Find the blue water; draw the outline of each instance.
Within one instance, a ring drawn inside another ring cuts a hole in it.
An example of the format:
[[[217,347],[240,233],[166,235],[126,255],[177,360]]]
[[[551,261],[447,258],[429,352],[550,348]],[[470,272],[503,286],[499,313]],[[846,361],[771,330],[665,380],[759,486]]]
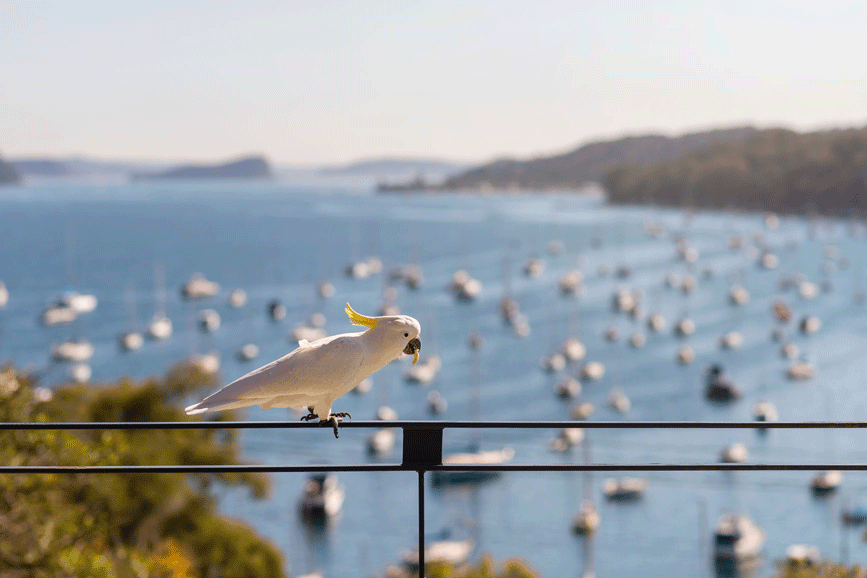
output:
[[[427,419],[426,392],[436,387],[450,403],[445,419],[471,418],[471,356],[465,340],[472,330],[483,334],[479,384],[482,419],[567,420],[570,404],[552,394],[558,378],[541,372],[538,360],[569,335],[581,335],[592,358],[609,368],[601,383],[585,383],[582,399],[596,404],[598,420],[750,420],[752,403],[765,397],[775,404],[783,420],[859,420],[867,413],[864,388],[867,312],[852,296],[864,289],[867,264],[864,233],[841,221],[814,226],[804,219],[784,219],[778,230],[765,230],[761,216],[703,212],[688,222],[680,211],[606,206],[600,197],[551,194],[507,197],[421,196],[373,196],[363,186],[136,183],[129,185],[42,184],[0,190],[0,275],[12,297],[0,316],[0,358],[47,372],[48,383],[63,381],[66,367],[49,365],[49,344],[75,334],[92,340],[97,350],[91,362],[94,382],[158,374],[195,351],[220,350],[224,383],[295,348],[285,336],[314,310],[325,312],[329,334],[352,330],[342,308],[348,300],[357,311],[373,314],[382,302],[384,274],[357,281],[341,275],[346,263],[375,254],[389,267],[414,261],[423,267],[425,284],[418,292],[399,287],[400,310],[421,320],[424,354],[435,350],[443,360],[443,370],[430,388],[404,384],[405,359],[380,371],[370,394],[340,398],[334,408],[367,419],[386,402],[404,419]],[[867,475],[848,471],[839,493],[819,500],[807,488],[813,472],[653,473],[644,500],[634,504],[606,503],[600,489],[604,474],[595,475],[592,494],[603,519],[594,539],[596,574],[610,576],[710,575],[708,538],[720,513],[746,511],[768,533],[760,576],[769,574],[790,543],[816,544],[827,557],[866,563],[867,550],[858,530],[839,527],[840,508],[863,501]],[[327,577],[381,574],[416,538],[416,474],[340,474],[347,496],[341,516],[323,530],[301,525],[296,510],[305,475],[275,474],[271,498],[257,503],[240,491],[220,490],[221,507],[230,515],[245,520],[282,549],[292,574],[321,569]],[[523,557],[545,577],[581,575],[583,543],[570,532],[570,521],[581,504],[580,474],[515,473],[477,487],[427,491],[427,521],[431,538],[445,528],[455,537],[475,536],[478,553]],[[744,442],[753,462],[853,462],[867,459],[861,431],[614,431],[588,431],[594,462],[714,462],[724,444]],[[366,430],[346,429],[336,441],[327,430],[251,430],[241,436],[246,459],[270,464],[365,463]],[[823,329],[808,338],[791,330],[792,339],[818,368],[817,376],[808,382],[787,382],[770,312],[780,277],[797,272],[832,286],[809,302],[785,293],[798,318],[809,312],[822,318]],[[173,338],[125,355],[117,351],[116,334],[144,323],[155,311],[153,266],[165,266],[168,294],[167,311],[176,326]],[[516,462],[562,462],[583,460],[581,450],[559,455],[547,449],[553,430],[484,431],[482,448],[514,447]],[[618,286],[641,290],[645,310],[659,310],[670,323],[638,350],[628,346],[624,337],[645,325],[610,310],[611,295]],[[41,328],[37,319],[46,302],[67,283],[99,297],[99,308],[69,327]],[[744,391],[742,400],[727,406],[710,405],[703,397],[703,369],[712,362],[720,362]],[[675,256],[674,233],[683,233],[702,255],[693,269],[699,288],[687,298],[664,286],[664,275],[688,270]],[[533,328],[528,338],[512,336],[496,314],[506,281]],[[729,250],[725,239],[736,232],[749,244],[757,232],[782,263],[774,272],[756,268],[754,256]],[[672,321],[687,310],[699,328],[687,341],[697,353],[695,363],[683,368],[673,361],[680,342],[670,332]],[[180,300],[179,286],[196,271],[223,285],[219,297],[193,305]],[[485,285],[479,300],[457,304],[445,287],[458,268],[466,268]],[[558,296],[556,280],[578,265],[585,274],[586,294],[575,302]],[[197,309],[217,308],[224,322],[216,334],[202,335],[194,328]],[[605,402],[613,385],[621,386],[633,403],[626,417],[608,408]],[[837,245],[845,258],[831,274],[821,272],[824,245]],[[247,366],[235,360],[234,351],[250,339],[261,347],[261,357]],[[748,289],[752,299],[740,309],[728,305],[727,293],[735,279]],[[739,351],[720,351],[719,335],[736,328],[745,338]],[[520,269],[529,256],[543,257],[547,268],[538,279],[525,278]],[[287,304],[287,318],[276,324],[265,316],[266,303],[275,297]],[[336,285],[337,295],[323,303],[315,297],[314,284],[325,277]],[[225,297],[235,286],[245,289],[250,300],[243,309],[229,309]],[[294,416],[289,411],[249,409],[247,419],[280,420]],[[627,280],[597,274],[600,263],[633,269]],[[660,221],[668,233],[661,239],[648,238],[641,228],[646,221]],[[447,449],[463,449],[471,434],[448,432]],[[610,324],[621,328],[621,341],[609,344],[601,335]],[[566,251],[554,257],[545,248],[552,239],[562,241]],[[134,287],[135,318],[124,294]],[[400,460],[400,442],[385,461]]]

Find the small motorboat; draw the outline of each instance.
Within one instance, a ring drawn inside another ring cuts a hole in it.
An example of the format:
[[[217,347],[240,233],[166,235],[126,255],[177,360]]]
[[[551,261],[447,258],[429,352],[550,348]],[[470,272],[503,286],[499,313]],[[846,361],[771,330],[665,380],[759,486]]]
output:
[[[765,534],[749,517],[743,514],[724,514],[719,520],[714,533],[714,540],[713,544],[714,556],[717,561],[735,562],[757,557],[761,552],[765,539]]]
[[[614,501],[634,501],[642,498],[648,483],[647,479],[643,478],[627,478],[618,479],[610,478],[605,480],[603,484],[603,491],[607,499]]]
[[[307,480],[299,504],[300,511],[304,518],[310,520],[322,520],[335,516],[340,512],[345,496],[344,488],[339,484],[335,475],[322,473],[312,474]]]

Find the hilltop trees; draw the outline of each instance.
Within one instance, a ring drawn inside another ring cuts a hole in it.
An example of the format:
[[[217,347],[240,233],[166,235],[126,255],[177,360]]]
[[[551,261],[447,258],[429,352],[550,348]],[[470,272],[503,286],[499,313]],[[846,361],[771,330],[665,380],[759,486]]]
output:
[[[210,488],[215,484],[245,486],[257,499],[268,495],[268,478],[258,474],[205,474],[191,475],[144,473],[117,475],[110,474],[72,473],[67,474],[0,475],[0,574],[11,577],[62,577],[85,576],[112,577],[283,576],[280,552],[245,525],[218,515]],[[240,464],[235,432],[228,430],[194,429],[190,430],[0,431],[0,463],[11,465],[77,465]],[[127,379],[101,387],[69,386],[57,390],[53,396],[7,366],[0,373],[0,420],[9,422],[34,421],[178,421],[188,419],[178,408],[182,397],[194,390],[214,387],[207,376],[191,366],[177,366],[165,378],[134,382]],[[222,413],[222,419],[232,419],[231,414]]]

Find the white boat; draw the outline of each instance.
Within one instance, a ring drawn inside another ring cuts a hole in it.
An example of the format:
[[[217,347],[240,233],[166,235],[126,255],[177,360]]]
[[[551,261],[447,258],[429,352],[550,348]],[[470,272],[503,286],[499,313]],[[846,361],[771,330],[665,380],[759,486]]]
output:
[[[696,328],[695,324],[690,318],[686,317],[677,321],[675,325],[675,334],[680,337],[685,337],[694,333]]]
[[[317,293],[320,298],[328,298],[332,297],[335,293],[335,289],[332,283],[326,280],[324,280],[319,282],[317,286]]]
[[[601,379],[605,373],[605,367],[601,362],[593,361],[585,364],[581,370],[581,377],[584,379],[596,381]]]
[[[221,362],[219,354],[215,351],[210,353],[202,354],[193,354],[188,360],[189,363],[197,367],[204,372],[210,374],[214,374],[218,372],[220,368]]]
[[[465,540],[446,540],[436,541],[426,545],[425,550],[425,563],[435,563],[451,565],[455,565],[460,564],[466,561],[472,551],[474,543],[471,539]],[[419,554],[417,546],[415,549],[403,552],[401,555],[401,559],[405,567],[411,570],[417,570],[419,567]]]
[[[394,428],[380,428],[371,433],[367,440],[367,450],[369,455],[376,456],[380,456],[389,453],[394,447],[396,439],[396,434]]]
[[[677,358],[678,362],[682,365],[686,365],[692,362],[695,358],[695,354],[691,347],[687,345],[683,345],[678,349]]]
[[[290,332],[289,339],[296,342],[303,340],[307,340],[309,342],[313,342],[326,336],[326,333],[324,329],[310,326],[305,324],[299,324]]]
[[[584,439],[585,433],[583,428],[564,428],[557,437],[551,440],[549,444],[552,450],[557,451],[564,452],[581,443]]]
[[[481,451],[473,449],[465,452],[450,454],[443,457],[443,465],[468,465],[473,466],[482,465],[486,466],[503,464],[511,460],[514,456],[514,450],[508,446],[500,450],[493,450]],[[432,483],[436,485],[478,483],[499,476],[501,472],[493,471],[437,471],[432,471]]]
[[[773,422],[778,421],[778,414],[774,405],[768,401],[758,401],[753,407],[753,416],[756,421],[765,422]]]
[[[799,326],[802,333],[807,335],[812,334],[816,332],[820,329],[822,324],[820,319],[815,316],[805,316],[801,321]]]
[[[813,364],[805,360],[799,360],[792,363],[787,369],[787,375],[789,379],[796,380],[804,380],[814,377],[816,369]]]
[[[819,287],[814,283],[807,281],[801,281],[798,285],[798,292],[800,296],[804,299],[813,299],[818,295],[819,291]]]
[[[631,407],[631,402],[627,396],[620,387],[615,386],[611,391],[608,400],[609,407],[620,413],[627,413]]]
[[[580,270],[575,269],[569,272],[560,278],[558,282],[558,290],[565,296],[573,297],[582,292],[583,275]]]
[[[369,277],[372,273],[367,262],[363,261],[348,264],[344,269],[345,276],[354,279],[363,279]]]
[[[592,501],[585,500],[581,508],[572,521],[572,527],[574,532],[580,535],[585,535],[593,533],[599,526],[601,518]]]
[[[720,346],[722,349],[733,350],[740,348],[743,342],[743,337],[741,333],[736,331],[729,331],[721,336],[720,341]]]
[[[140,349],[144,343],[144,337],[141,332],[135,330],[138,326],[134,287],[130,283],[126,289],[124,296],[132,329],[118,335],[118,345],[122,352],[131,352]]]
[[[383,421],[394,421],[398,419],[398,413],[394,409],[387,405],[383,405],[378,408],[376,415],[376,419]]]
[[[357,384],[352,390],[352,392],[358,395],[362,395],[368,393],[372,387],[373,382],[372,378],[368,377]]]
[[[428,410],[433,415],[438,415],[444,413],[447,409],[448,405],[446,400],[437,390],[432,390],[427,394]]]
[[[557,396],[563,399],[568,399],[576,397],[581,394],[581,383],[576,379],[572,377],[568,377],[559,381],[558,381],[554,388],[554,391]]]
[[[129,352],[137,350],[141,348],[144,342],[144,336],[139,332],[133,331],[121,333],[118,337],[118,344],[122,351]]]
[[[558,352],[554,352],[544,357],[540,361],[540,365],[542,369],[550,373],[556,373],[562,371],[566,366],[566,359],[564,355]]]
[[[70,323],[76,319],[78,314],[76,310],[70,307],[64,305],[60,305],[56,304],[49,304],[43,311],[40,318],[41,323],[46,326],[52,326],[66,324]]]
[[[236,354],[236,357],[239,361],[244,362],[250,361],[258,357],[259,353],[259,349],[257,345],[252,343],[248,343],[239,348]]]
[[[843,479],[843,475],[841,471],[837,470],[831,470],[815,475],[811,482],[811,488],[814,493],[822,495],[831,493],[837,490]]]
[[[796,344],[790,342],[786,342],[781,348],[781,354],[784,358],[789,359],[793,359],[797,358],[800,352]]]
[[[724,448],[720,454],[720,461],[724,463],[743,463],[748,457],[748,449],[744,443],[735,443]]]
[[[741,514],[726,514],[721,516],[717,524],[714,535],[714,556],[717,561],[733,562],[757,557],[761,552],[765,539],[765,534],[748,516]]]
[[[69,367],[68,374],[71,379],[77,383],[87,383],[90,379],[92,375],[92,368],[86,363],[75,363]]]
[[[173,331],[172,321],[166,316],[166,303],[165,278],[164,266],[159,262],[155,265],[154,272],[154,285],[156,309],[155,313],[151,320],[146,327],[146,334],[149,339],[156,341],[164,340],[171,336]]]
[[[404,374],[404,378],[408,383],[421,384],[429,384],[435,379],[442,365],[439,357],[434,354],[419,362],[415,365],[408,368]]]
[[[544,271],[545,267],[544,261],[538,258],[528,258],[524,265],[524,274],[528,277],[532,278],[536,278],[540,276]]]
[[[309,520],[322,520],[339,514],[345,497],[344,489],[338,482],[336,476],[329,474],[318,473],[310,476],[307,480],[299,502],[299,506],[302,516]]]
[[[573,406],[570,410],[570,415],[572,419],[577,420],[585,420],[589,418],[595,411],[595,407],[592,403],[588,402],[584,402]]]
[[[58,361],[69,362],[83,362],[88,360],[94,355],[94,347],[90,342],[83,339],[74,339],[51,345],[51,352],[52,358]]]
[[[168,317],[158,314],[152,318],[147,327],[147,335],[149,339],[156,340],[164,340],[171,336],[173,331],[173,326],[171,321]]]
[[[242,289],[238,288],[231,291],[227,299],[227,303],[230,307],[234,308],[238,308],[242,307],[246,304],[247,300],[247,296],[246,292]]]
[[[277,299],[270,301],[267,307],[267,311],[270,318],[274,321],[279,321],[285,318],[286,314],[286,307]]]
[[[633,478],[627,477],[619,479],[610,478],[605,480],[603,484],[603,492],[609,500],[618,501],[632,501],[640,499],[643,495],[649,482],[644,478]]]
[[[793,544],[786,548],[785,560],[787,564],[794,564],[798,566],[810,566],[814,567],[819,565],[822,559],[820,551],[818,547],[813,545],[799,544]]]
[[[694,276],[690,275],[684,275],[681,280],[680,289],[682,293],[687,294],[693,292],[697,287],[697,282]]]
[[[760,255],[758,263],[760,267],[769,270],[776,269],[779,265],[779,258],[775,254],[765,251]]]
[[[215,331],[221,326],[221,319],[219,313],[213,309],[206,309],[199,312],[198,324],[201,331],[208,333]]]
[[[614,311],[627,313],[635,309],[638,305],[638,299],[637,294],[625,288],[622,288],[617,290],[612,298],[612,307]]]
[[[480,281],[470,276],[466,270],[459,270],[453,275],[450,289],[456,298],[463,301],[470,301],[476,298],[481,292],[483,287]]]
[[[586,355],[586,347],[578,338],[567,338],[563,343],[560,350],[568,362],[573,362],[583,360]]]
[[[220,290],[220,286],[217,282],[209,281],[202,273],[195,273],[190,278],[182,287],[181,291],[181,295],[184,299],[191,300],[197,300],[209,298],[217,294]]]
[[[729,302],[733,305],[743,305],[749,301],[750,295],[748,291],[742,286],[737,284],[732,286],[729,292]]]

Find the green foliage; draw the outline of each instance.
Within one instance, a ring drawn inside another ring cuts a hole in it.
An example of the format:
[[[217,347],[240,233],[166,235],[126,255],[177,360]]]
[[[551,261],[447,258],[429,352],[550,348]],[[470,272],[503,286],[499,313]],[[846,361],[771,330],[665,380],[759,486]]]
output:
[[[850,567],[838,565],[827,561],[816,564],[812,564],[791,561],[779,563],[779,570],[775,578],[867,578],[867,573],[863,567],[857,565]]]
[[[774,129],[760,131],[741,141],[724,143],[651,166],[621,166],[608,173],[605,184],[611,203],[651,203],[674,206],[747,209],[797,213],[848,214],[865,211],[867,199],[867,128],[800,134],[790,130]]]
[[[278,551],[243,524],[219,516],[209,489],[215,483],[247,487],[255,498],[268,495],[268,479],[262,474],[201,474],[192,476],[150,473],[116,475],[79,473],[0,476],[0,575],[46,577],[86,576],[128,578],[151,576],[189,577],[224,576],[282,576],[282,561]],[[186,430],[22,431],[0,431],[0,463],[11,465],[77,465],[240,464],[236,435],[232,432],[207,429]],[[39,401],[32,384],[9,368],[0,371],[0,420],[12,422],[41,421],[184,421],[189,419],[179,409],[185,396],[199,389],[213,387],[209,377],[188,365],[174,368],[164,380],[153,379],[138,383],[125,379],[113,385],[84,386],[74,385],[59,388],[51,401]]]
[[[524,561],[517,559],[508,559],[497,569],[493,560],[490,556],[486,555],[474,566],[463,566],[457,567],[444,563],[434,563],[426,564],[425,572],[428,578],[537,578],[538,576]],[[411,576],[417,578],[417,572]]]

